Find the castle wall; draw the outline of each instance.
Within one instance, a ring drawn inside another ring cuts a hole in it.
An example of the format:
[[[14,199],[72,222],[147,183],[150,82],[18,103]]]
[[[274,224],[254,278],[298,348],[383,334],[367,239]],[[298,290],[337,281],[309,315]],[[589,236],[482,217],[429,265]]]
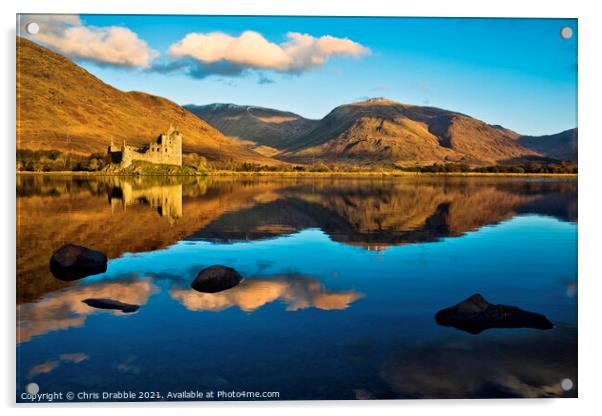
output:
[[[125,142],[116,152],[116,146],[112,145],[109,148],[109,154],[114,163],[119,163],[122,168],[129,166],[134,161],[140,161],[157,164],[165,164],[182,166],[182,135],[171,126],[167,133],[161,135],[155,143],[150,143],[147,149],[141,150],[135,147],[125,145]]]
[[[126,146],[123,152],[122,163],[131,164],[132,161],[141,161],[158,164],[168,164],[181,166],[182,162],[181,155],[181,151],[179,152],[174,149],[165,146],[155,147],[157,148],[151,147],[144,152],[139,152],[135,147]]]

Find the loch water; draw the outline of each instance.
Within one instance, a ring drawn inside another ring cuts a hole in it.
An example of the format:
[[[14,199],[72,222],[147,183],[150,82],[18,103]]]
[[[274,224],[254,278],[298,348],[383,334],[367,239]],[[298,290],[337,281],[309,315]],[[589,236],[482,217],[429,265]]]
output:
[[[17,401],[25,401],[26,385],[36,382],[40,392],[136,392],[153,392],[134,400],[166,400],[186,398],[184,392],[214,392],[206,400],[267,400],[531,397],[575,397],[577,393],[577,180],[569,178],[419,177],[379,178],[175,177],[97,177],[22,175],[17,176]],[[477,292],[493,304],[511,305],[545,315],[554,325],[553,329],[492,328],[475,335],[435,323],[436,311],[456,304]],[[71,282],[60,281],[48,270],[51,253],[68,242],[105,252],[109,259],[107,272]],[[189,285],[200,270],[213,264],[234,267],[245,279],[235,288],[212,294],[196,292]],[[133,313],[94,308],[81,301],[90,298],[109,298],[140,307]],[[83,394],[73,400],[94,400]]]

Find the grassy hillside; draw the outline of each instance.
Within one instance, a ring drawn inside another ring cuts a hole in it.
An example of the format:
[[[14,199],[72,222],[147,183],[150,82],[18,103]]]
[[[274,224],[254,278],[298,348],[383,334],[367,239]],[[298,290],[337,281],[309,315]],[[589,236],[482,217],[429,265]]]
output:
[[[269,164],[280,163],[255,152],[238,142],[227,137],[180,106],[164,98],[138,92],[123,92],[103,82],[65,57],[21,37],[17,37],[17,149],[42,150],[56,150],[77,155],[87,155],[98,152],[105,152],[112,139],[117,143],[126,140],[128,144],[143,145],[154,139],[172,123],[178,127],[184,136],[183,151],[199,153],[208,159]]]

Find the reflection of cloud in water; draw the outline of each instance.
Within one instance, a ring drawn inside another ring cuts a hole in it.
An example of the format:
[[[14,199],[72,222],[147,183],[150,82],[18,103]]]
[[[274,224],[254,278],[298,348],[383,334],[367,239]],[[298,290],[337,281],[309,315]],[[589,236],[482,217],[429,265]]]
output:
[[[576,382],[577,370],[577,333],[575,329],[559,328],[544,335],[537,334],[519,335],[486,339],[462,338],[457,342],[451,342],[444,340],[440,343],[425,344],[414,347],[409,346],[396,350],[385,364],[381,372],[382,377],[388,382],[395,393],[404,398],[429,398],[546,397],[576,396],[576,388],[565,393],[560,386],[561,379],[568,378]]]
[[[142,370],[140,365],[136,364],[137,358],[134,356],[129,356],[123,361],[115,365],[115,369],[120,372],[125,373],[136,374],[140,374]]]
[[[58,361],[54,360],[50,360],[39,364],[35,365],[30,369],[28,373],[29,377],[33,377],[37,375],[42,374],[49,373],[58,367],[59,363]]]
[[[576,296],[577,294],[578,289],[577,282],[572,282],[567,285],[566,292],[567,297],[572,298]]]
[[[157,288],[150,278],[141,279],[130,278],[118,280],[113,280],[109,282],[100,282],[78,286],[50,295],[38,302],[19,305],[17,309],[18,328],[17,343],[29,341],[33,336],[42,335],[52,331],[84,326],[87,315],[102,312],[100,310],[90,307],[81,301],[87,298],[110,298],[119,300],[123,302],[141,305],[146,303],[150,295],[156,292]],[[117,315],[122,315],[121,311],[113,311]]]
[[[75,363],[79,363],[89,358],[88,355],[81,353],[71,353],[67,354],[61,354],[59,358],[63,361],[67,361]]]
[[[180,302],[188,309],[194,311],[219,311],[237,305],[241,310],[249,312],[257,309],[268,303],[280,300],[287,304],[287,310],[292,311],[313,307],[324,310],[338,310],[347,308],[350,304],[364,295],[355,291],[335,292],[325,289],[317,279],[294,275],[292,276],[277,276],[267,279],[251,279],[245,280],[235,287],[226,291],[214,294],[200,293],[190,289],[184,289],[174,288],[170,290],[171,296]]]
[[[40,364],[35,365],[31,367],[28,373],[29,379],[37,375],[49,373],[56,369],[60,364],[60,362],[69,362],[77,364],[89,358],[87,354],[79,353],[68,353],[66,354],[62,354],[59,356],[59,360],[49,360]]]

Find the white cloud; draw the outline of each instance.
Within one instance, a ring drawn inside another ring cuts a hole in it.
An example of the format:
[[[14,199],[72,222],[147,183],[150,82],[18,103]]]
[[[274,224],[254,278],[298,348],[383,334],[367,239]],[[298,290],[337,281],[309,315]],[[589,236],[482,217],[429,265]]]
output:
[[[104,64],[120,66],[139,67],[149,67],[151,62],[159,53],[150,48],[144,40],[140,39],[136,33],[127,28],[118,26],[99,27],[83,25],[78,15],[27,15],[22,18],[22,33],[26,34],[24,29],[28,22],[36,22],[41,27],[37,34],[28,36],[72,58],[89,60]]]
[[[359,57],[371,53],[369,49],[349,39],[330,36],[314,37],[310,35],[293,32],[287,34],[287,41],[279,44],[268,41],[259,33],[252,31],[246,31],[237,37],[220,32],[202,33],[190,33],[169,48],[170,56],[178,58],[191,58],[204,65],[210,65],[218,63],[227,63],[244,68],[267,69],[283,72],[301,72],[323,65],[330,57],[339,56]]]
[[[127,27],[115,26],[102,27],[86,25],[78,15],[21,15],[20,33],[74,59],[88,60],[107,65],[130,67],[141,67],[154,71],[167,73],[181,71],[192,77],[201,78],[211,75],[237,76],[247,69],[270,70],[281,72],[300,73],[323,65],[332,57],[342,56],[351,57],[360,57],[371,53],[370,49],[349,39],[330,36],[315,37],[308,34],[289,32],[284,42],[278,43],[269,41],[258,32],[246,31],[238,36],[233,36],[220,32],[190,33],[169,47],[169,57],[158,59],[159,54],[135,33]],[[34,35],[27,35],[25,28],[29,22],[36,22],[41,29]]]

